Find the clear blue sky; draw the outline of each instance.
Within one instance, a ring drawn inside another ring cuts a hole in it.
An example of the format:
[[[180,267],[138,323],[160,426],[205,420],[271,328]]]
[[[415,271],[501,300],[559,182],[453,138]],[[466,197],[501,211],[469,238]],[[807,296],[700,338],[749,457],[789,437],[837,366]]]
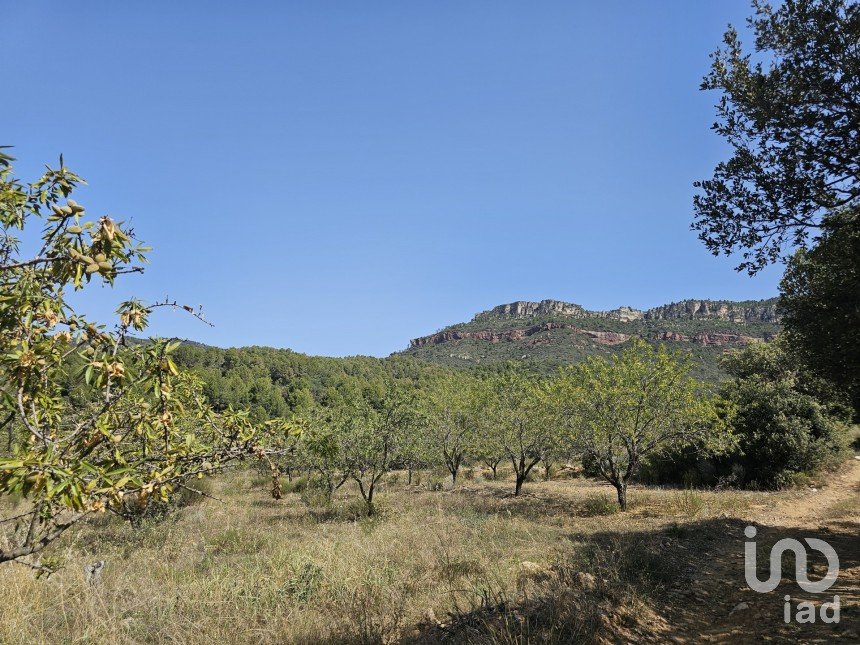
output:
[[[407,346],[408,339],[469,318],[476,312],[512,300],[556,298],[599,309],[628,305],[643,308],[683,298],[763,298],[777,294],[778,266],[753,279],[732,270],[737,260],[712,258],[690,230],[692,185],[728,153],[711,129],[717,96],[697,89],[728,22],[743,26],[748,2],[228,2],[2,2],[0,7],[4,51],[0,143],[14,144],[19,174],[29,177],[59,154],[91,184],[78,195],[91,214],[133,219],[137,233],[155,248],[148,270],[112,290],[96,288],[87,301],[90,310],[105,318],[119,300],[134,294],[149,300],[167,295],[192,304],[204,303],[213,330],[178,315],[160,313],[152,330],[222,346],[267,345],[326,355],[386,354]]]

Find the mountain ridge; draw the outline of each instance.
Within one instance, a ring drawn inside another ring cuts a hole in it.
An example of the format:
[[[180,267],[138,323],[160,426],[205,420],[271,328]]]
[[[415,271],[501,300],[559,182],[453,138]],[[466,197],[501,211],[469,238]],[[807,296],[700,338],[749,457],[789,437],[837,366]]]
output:
[[[688,299],[641,310],[625,306],[606,311],[591,311],[575,303],[549,299],[538,301],[514,301],[478,313],[468,322],[451,325],[435,333],[411,339],[408,349],[395,353],[455,366],[464,366],[508,360],[530,360],[547,368],[584,359],[591,355],[620,351],[631,338],[638,337],[655,344],[664,343],[689,351],[693,355],[697,376],[710,380],[718,380],[725,377],[718,365],[720,357],[727,350],[770,339],[779,331],[781,318],[778,309],[778,298],[737,301],[728,300]]]

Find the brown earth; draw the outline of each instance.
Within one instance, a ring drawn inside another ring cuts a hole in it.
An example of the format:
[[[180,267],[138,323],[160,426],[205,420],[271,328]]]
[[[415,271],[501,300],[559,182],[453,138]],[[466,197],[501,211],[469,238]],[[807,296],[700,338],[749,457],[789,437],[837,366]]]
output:
[[[771,593],[761,594],[749,589],[744,579],[742,546],[746,522],[726,521],[712,527],[718,538],[688,562],[692,565],[692,588],[675,592],[678,601],[666,605],[667,620],[673,626],[671,641],[676,642],[780,642],[825,643],[839,638],[849,642],[860,642],[858,612],[860,605],[860,532],[860,460],[854,459],[838,473],[827,478],[825,486],[789,493],[777,499],[773,505],[754,505],[747,519],[758,528],[757,541],[768,546],[785,537],[799,539],[813,537],[825,540],[835,549],[840,558],[840,573],[835,585],[822,594],[810,594],[802,591],[791,578],[793,563],[784,566],[785,575],[779,587]],[[791,595],[794,608],[802,599],[818,606],[839,594],[841,605],[841,621],[837,624],[823,624],[818,617],[815,623],[800,625],[793,620],[788,625],[783,621],[785,594]],[[825,562],[812,559],[814,571],[821,576],[826,569]],[[748,608],[734,609],[745,602]]]

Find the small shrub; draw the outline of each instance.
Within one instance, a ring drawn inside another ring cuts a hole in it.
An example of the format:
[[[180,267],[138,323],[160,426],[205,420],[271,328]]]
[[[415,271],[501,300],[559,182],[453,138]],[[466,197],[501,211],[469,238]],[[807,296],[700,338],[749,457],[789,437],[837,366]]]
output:
[[[583,502],[581,508],[581,513],[586,516],[599,516],[615,514],[619,512],[620,508],[617,502],[605,494],[591,494]]]
[[[679,514],[689,518],[697,517],[706,507],[705,501],[701,494],[691,488],[687,488],[672,495],[669,504],[670,508],[675,514]]]
[[[799,472],[795,473],[786,474],[783,478],[784,483],[783,488],[806,488],[814,485],[814,482],[812,478],[808,473]]]
[[[307,603],[313,596],[321,585],[323,578],[323,571],[319,566],[312,562],[307,560],[295,564],[292,569],[293,574],[286,583],[285,588],[286,593],[295,601],[299,603]]]

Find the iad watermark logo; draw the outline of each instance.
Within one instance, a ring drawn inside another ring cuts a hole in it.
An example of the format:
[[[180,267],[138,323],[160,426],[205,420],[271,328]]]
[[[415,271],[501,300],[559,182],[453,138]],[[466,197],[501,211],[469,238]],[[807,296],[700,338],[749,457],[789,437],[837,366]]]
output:
[[[770,552],[770,563],[769,577],[763,581],[758,580],[756,544],[752,539],[756,537],[757,529],[753,526],[747,526],[744,532],[747,538],[744,549],[746,581],[750,588],[759,593],[768,593],[776,589],[782,579],[782,555],[787,551],[793,552],[795,561],[795,581],[805,591],[811,593],[823,593],[833,585],[838,577],[840,564],[837,553],[826,541],[815,538],[803,538],[810,548],[820,552],[826,557],[828,569],[824,577],[816,581],[810,581],[807,574],[807,549],[800,541],[792,538],[784,538],[775,543]],[[819,616],[821,621],[827,623],[838,623],[840,619],[840,597],[835,595],[832,602],[825,602],[820,605]],[[816,605],[807,601],[800,601],[797,606],[794,618],[798,623],[814,623],[816,619]],[[791,622],[793,609],[790,595],[785,595],[784,622]]]

